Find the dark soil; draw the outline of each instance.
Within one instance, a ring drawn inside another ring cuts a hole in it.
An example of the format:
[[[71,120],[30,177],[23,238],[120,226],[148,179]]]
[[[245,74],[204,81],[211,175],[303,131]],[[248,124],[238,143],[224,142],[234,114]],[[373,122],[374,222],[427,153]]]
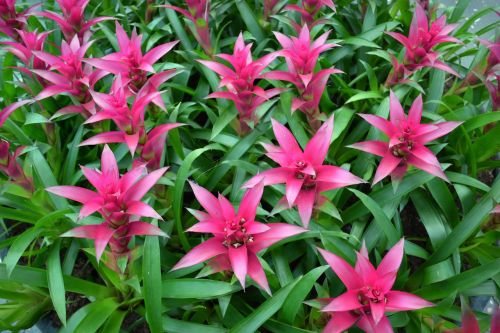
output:
[[[134,333],[149,333],[150,331],[146,321],[142,320],[141,322],[137,323],[138,320],[143,319],[140,315],[135,312],[131,312],[126,315],[122,324],[122,328],[127,329],[129,332]]]
[[[405,237],[411,239],[415,243],[424,247],[426,243],[428,236],[426,231],[418,216],[417,212],[411,201],[408,202],[401,213],[400,216]],[[417,268],[423,264],[424,260],[420,258],[412,256],[408,256],[408,263],[410,267],[411,271],[415,271]]]

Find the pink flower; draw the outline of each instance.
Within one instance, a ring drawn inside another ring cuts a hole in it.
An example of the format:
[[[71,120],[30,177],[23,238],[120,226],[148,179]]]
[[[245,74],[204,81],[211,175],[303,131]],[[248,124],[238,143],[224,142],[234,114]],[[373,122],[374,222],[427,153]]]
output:
[[[81,45],[79,39],[75,36],[69,44],[63,40],[61,44],[61,55],[57,56],[41,51],[34,51],[35,56],[49,66],[49,70],[42,70],[34,69],[33,72],[43,79],[47,81],[46,87],[34,98],[40,100],[64,93],[72,95],[81,105],[71,105],[58,111],[58,114],[71,113],[79,112],[85,117],[87,117],[95,112],[94,105],[89,91],[99,79],[108,74],[100,70],[94,71],[91,66],[82,62],[84,55],[93,42],[86,42]]]
[[[332,116],[324,123],[307,145],[303,152],[292,134],[287,128],[276,121],[272,119],[275,136],[279,143],[279,146],[264,144],[266,155],[280,165],[280,167],[267,170],[255,176],[244,184],[243,187],[253,187],[263,181],[264,185],[278,184],[282,183],[286,184],[286,200],[289,206],[297,206],[303,225],[308,228],[314,205],[321,203],[321,192],[365,182],[342,168],[323,164],[329,149],[334,125]]]
[[[459,40],[448,35],[456,26],[455,24],[446,25],[446,17],[442,16],[432,23],[429,29],[429,23],[424,9],[417,3],[415,13],[412,20],[408,37],[396,32],[385,32],[404,46],[406,50],[404,62],[409,70],[414,71],[424,67],[432,67],[440,69],[450,73],[454,75],[459,76],[455,71],[441,61],[437,60],[439,53],[431,50],[437,45],[447,42],[461,43]]]
[[[445,333],[480,333],[480,328],[478,322],[470,308],[465,307],[462,312],[462,323],[461,328],[454,329],[450,330],[446,330]],[[493,314],[491,321],[490,332],[493,333],[500,333],[500,308],[496,307]]]
[[[413,103],[407,117],[398,99],[391,90],[390,95],[390,122],[376,115],[364,114],[359,114],[369,123],[385,133],[389,138],[389,142],[377,141],[369,141],[356,143],[350,146],[350,147],[383,157],[381,161],[374,177],[373,184],[378,182],[390,174],[395,182],[402,179],[407,170],[408,165],[412,165],[444,180],[448,181],[446,176],[442,170],[439,162],[433,152],[424,146],[424,144],[447,134],[461,124],[461,122],[444,122],[433,124],[421,124],[422,108],[423,108],[421,95],[418,96]]]
[[[113,19],[113,17],[102,17],[94,18],[88,21],[85,20],[84,11],[90,0],[56,0],[62,12],[62,15],[49,11],[45,11],[33,13],[32,15],[42,16],[51,19],[57,23],[67,41],[72,40],[76,35],[82,41],[86,40],[91,27],[100,22]]]
[[[16,0],[0,0],[0,32],[1,32],[13,39],[18,40],[19,37],[17,33],[20,30],[24,30],[27,23],[27,18],[35,9],[37,7],[41,6],[41,3],[34,4],[22,12],[18,12],[16,9]]]
[[[490,94],[494,111],[500,110],[500,75],[496,75],[499,71],[500,61],[500,36],[496,42],[491,42],[486,40],[482,40],[481,43],[485,45],[489,49],[490,53],[487,60],[487,65],[484,71],[485,77],[485,84]],[[496,86],[495,83],[495,79],[496,81]]]
[[[400,63],[396,57],[392,54],[390,54],[392,67],[392,70],[388,76],[385,84],[387,87],[391,87],[397,84],[400,84],[410,82],[410,80],[406,78],[410,73],[410,72],[403,63]]]
[[[277,6],[279,4],[280,0],[264,0],[264,19],[267,20],[270,16],[275,14],[277,13],[279,9]]]
[[[111,88],[110,94],[105,94],[93,91],[91,91],[92,97],[95,102],[101,109],[85,121],[86,124],[98,122],[105,120],[112,120],[120,130],[118,131],[105,132],[96,135],[84,141],[79,145],[92,145],[106,143],[125,143],[133,156],[137,148],[140,149],[146,144],[147,136],[145,125],[145,114],[147,106],[162,94],[156,91],[147,84],[134,96],[132,105],[129,108],[128,101],[132,94],[127,86],[127,81],[122,79],[121,76],[117,76]],[[168,130],[179,126],[182,124],[170,124],[167,126],[160,126],[154,136],[166,134]]]
[[[323,257],[347,288],[347,292],[335,298],[329,299],[329,303],[321,310],[332,314],[332,319],[325,328],[324,332],[333,333],[339,333],[344,331],[354,324],[367,332],[394,332],[384,312],[395,312],[413,310],[433,306],[433,304],[415,295],[402,291],[392,290],[403,255],[404,240],[402,239],[387,253],[376,270],[370,262],[365,245],[357,255],[357,261],[354,269],[345,260],[334,254],[322,249],[318,248]]]
[[[18,34],[20,40],[19,42],[13,41],[1,41],[0,44],[6,45],[5,50],[13,54],[27,67],[31,67],[31,61],[33,58],[33,69],[46,69],[46,65],[43,61],[36,57],[33,57],[33,51],[42,51],[43,49],[44,43],[47,37],[52,31],[49,31],[38,34],[37,31],[31,32],[20,30],[16,30]]]
[[[336,10],[335,5],[332,0],[301,0],[301,6],[295,5],[288,5],[284,8],[300,13],[301,17],[302,25],[305,24],[309,25],[311,28],[316,25],[324,22],[326,20],[315,20],[315,17],[324,6],[328,7],[335,12]],[[300,25],[296,24],[294,25],[298,32],[300,29]]]
[[[278,54],[284,57],[288,67],[288,71],[273,71],[264,73],[261,77],[269,79],[287,81],[294,84],[300,96],[292,100],[292,112],[298,109],[306,114],[310,123],[317,119],[319,115],[319,105],[320,99],[324,91],[329,75],[336,73],[342,73],[342,71],[332,68],[324,69],[314,73],[320,53],[339,45],[331,43],[326,43],[329,33],[328,31],[312,42],[310,38],[310,33],[306,24],[302,28],[298,37],[289,37],[275,31],[275,36],[283,48]],[[315,125],[315,130],[320,126]]]
[[[96,192],[83,188],[75,186],[56,186],[47,188],[46,190],[57,195],[82,203],[83,207],[80,211],[80,218],[88,216],[96,212],[100,213],[106,222],[116,227],[122,226],[125,223],[133,216],[138,216],[149,217],[157,219],[162,219],[160,215],[151,207],[140,200],[156,183],[168,168],[162,168],[152,172],[143,177],[142,176],[145,172],[144,166],[139,166],[135,167],[120,177],[116,160],[110,148],[106,145],[104,148],[101,159],[101,171],[90,169],[81,165],[82,172],[87,179],[97,190]]]
[[[257,208],[260,202],[263,192],[263,184],[259,184],[245,193],[240,204],[237,213],[226,198],[220,194],[217,198],[204,188],[190,182],[195,196],[206,212],[191,211],[199,222],[186,231],[190,232],[211,233],[213,237],[195,247],[178,262],[171,270],[175,270],[194,265],[212,259],[210,264],[216,271],[225,270],[232,270],[245,289],[245,278],[247,274],[262,288],[271,294],[265,273],[257,256],[258,252],[285,238],[305,232],[305,229],[285,223],[271,223],[265,224],[255,221]]]
[[[27,177],[23,170],[22,166],[18,163],[17,159],[23,151],[25,147],[18,147],[12,155],[9,150],[10,146],[9,142],[4,140],[0,140],[0,171],[2,172],[15,183],[27,190],[27,191],[32,192],[34,191],[33,185],[33,181],[31,178]]]
[[[176,11],[183,15],[194,24],[195,28],[194,36],[200,45],[208,55],[211,55],[213,50],[212,50],[209,26],[209,22],[210,2],[207,0],[186,0],[185,2],[188,8],[188,10],[183,9],[179,7],[170,5],[163,5],[162,7],[168,8]]]
[[[130,82],[131,87],[134,91],[138,91],[147,82],[147,73],[155,73],[153,66],[156,62],[171,50],[179,41],[165,43],[155,47],[143,55],[141,50],[142,40],[142,35],[137,35],[136,29],[132,30],[132,35],[130,39],[128,37],[122,26],[116,21],[116,33],[120,51],[107,55],[100,59],[98,58],[86,59],[85,61],[95,67],[116,75],[121,75],[124,80]]]
[[[218,57],[230,63],[232,67],[232,69],[218,62],[203,60],[197,60],[221,76],[220,86],[228,88],[228,91],[221,91],[210,94],[207,98],[220,98],[232,100],[235,104],[240,116],[240,129],[244,132],[249,130],[247,123],[251,121],[257,123],[258,119],[256,118],[255,111],[262,103],[280,93],[282,89],[276,88],[265,90],[256,85],[255,81],[259,78],[263,70],[276,58],[277,54],[273,53],[267,55],[255,61],[252,58],[251,49],[252,43],[245,45],[241,32],[234,46],[233,54],[219,54]]]

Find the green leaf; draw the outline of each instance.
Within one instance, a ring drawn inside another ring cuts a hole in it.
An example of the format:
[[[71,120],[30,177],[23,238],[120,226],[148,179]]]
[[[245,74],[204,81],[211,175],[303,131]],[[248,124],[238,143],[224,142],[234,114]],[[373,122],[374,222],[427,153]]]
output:
[[[360,92],[349,98],[346,102],[346,104],[347,104],[358,101],[368,99],[380,99],[383,97],[377,92],[370,91],[368,92]]]
[[[253,333],[277,312],[279,311],[288,296],[293,289],[296,285],[302,278],[298,278],[298,279],[294,281],[286,286],[282,288],[274,295],[261,304],[257,309],[247,316],[230,330],[229,333]]]
[[[163,328],[164,332],[175,333],[224,333],[228,331],[225,329],[213,326],[205,325],[194,323],[187,321],[183,321],[171,318],[167,316],[163,316]]]
[[[390,245],[394,245],[398,241],[400,237],[398,232],[394,226],[391,221],[384,212],[382,208],[371,198],[365,194],[357,190],[353,189],[348,189],[354,193],[369,210],[373,214],[375,222],[386,236],[390,244]]]
[[[120,305],[114,298],[105,298],[107,299],[97,300],[91,304],[90,310],[83,320],[80,323],[75,330],[74,333],[82,333],[97,332],[97,331],[113,313]]]
[[[315,283],[321,274],[323,274],[329,266],[325,265],[326,266],[321,266],[314,269],[305,274],[290,293],[287,298],[283,305],[279,315],[280,320],[282,320],[287,323],[293,324],[297,314],[299,310],[302,305],[302,303],[310,292]]]
[[[66,306],[65,289],[60,259],[60,240],[57,240],[50,248],[48,257],[47,262],[47,277],[49,290],[53,305],[56,312],[59,318],[65,327],[66,323]]]
[[[348,44],[353,45],[357,47],[362,47],[377,48],[377,49],[381,48],[379,45],[373,42],[360,37],[350,37],[342,41],[344,44]]]
[[[145,241],[144,248],[143,271],[144,291],[144,299],[146,311],[146,317],[149,324],[149,327],[153,333],[162,332],[161,297],[161,293],[157,292],[162,289],[161,274],[160,247],[159,248],[158,236],[148,236]]]
[[[428,300],[433,300],[443,298],[455,292],[461,292],[478,285],[500,273],[500,259],[496,259],[478,267],[469,270],[445,280],[436,283],[423,288],[414,293]]]
[[[257,42],[262,42],[265,37],[263,32],[255,16],[254,11],[250,9],[250,8],[245,0],[236,0],[235,3],[241,15],[240,17],[245,23],[247,27],[249,32],[254,36]]]
[[[211,299],[230,294],[231,294],[242,289],[238,284],[231,284],[226,282],[204,279],[195,279],[188,278],[184,279],[171,279],[163,280],[161,289],[162,293],[161,294],[163,298],[184,299],[188,299],[192,298],[199,299]]]
[[[4,260],[4,264],[7,272],[7,276],[10,276],[12,272],[19,260],[22,255],[26,249],[38,236],[41,232],[41,229],[34,227],[28,229],[18,236],[15,239],[10,248],[8,253]]]
[[[123,311],[115,311],[108,319],[102,329],[102,332],[109,333],[120,333],[120,329],[123,321],[127,312]]]

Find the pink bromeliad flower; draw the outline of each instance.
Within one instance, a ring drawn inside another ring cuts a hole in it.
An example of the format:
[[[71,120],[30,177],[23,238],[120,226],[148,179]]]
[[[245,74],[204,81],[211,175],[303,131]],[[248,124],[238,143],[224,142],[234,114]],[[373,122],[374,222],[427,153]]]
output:
[[[401,84],[405,83],[410,82],[410,80],[406,78],[410,75],[410,72],[403,63],[400,63],[396,57],[392,54],[390,54],[392,67],[392,71],[389,74],[387,78],[385,83],[386,87],[391,87],[397,84]]]
[[[422,109],[423,109],[421,94],[416,98],[411,107],[407,117],[397,97],[390,91],[390,121],[375,115],[365,114],[359,114],[369,123],[385,133],[389,138],[389,142],[379,141],[369,141],[356,143],[350,146],[350,147],[383,157],[374,176],[373,184],[378,182],[390,174],[395,182],[401,180],[406,172],[409,164],[416,167],[442,179],[448,181],[446,176],[442,170],[438,160],[431,150],[423,145],[431,141],[447,134],[461,124],[461,122],[444,122],[433,124],[421,124]]]
[[[25,147],[18,147],[13,154],[9,152],[10,147],[10,143],[4,140],[0,140],[0,171],[4,173],[11,181],[27,190],[27,191],[32,192],[34,191],[33,182],[32,178],[26,176],[22,167],[17,160],[23,151]]]
[[[179,41],[165,43],[155,47],[143,55],[141,48],[142,42],[142,35],[138,35],[135,27],[132,33],[130,40],[120,23],[116,22],[116,33],[120,51],[107,55],[102,58],[94,58],[84,60],[95,67],[116,75],[121,75],[123,79],[129,82],[133,91],[136,92],[148,81],[147,73],[155,73],[153,66],[156,62],[171,50]]]
[[[27,18],[37,7],[41,6],[41,2],[33,5],[21,12],[18,12],[16,8],[16,0],[0,0],[0,32],[6,35],[15,40],[19,40],[18,31],[24,30],[27,23]]]
[[[283,48],[278,54],[284,57],[288,67],[288,71],[273,71],[267,72],[262,75],[263,78],[286,81],[292,83],[300,95],[292,100],[292,112],[298,109],[306,114],[311,125],[316,129],[319,127],[320,123],[317,119],[320,115],[319,108],[319,103],[330,74],[341,73],[343,72],[333,68],[323,69],[315,73],[315,69],[320,53],[339,45],[331,43],[326,43],[329,32],[324,33],[314,41],[311,41],[309,29],[306,24],[302,28],[298,37],[289,37],[277,32],[274,33],[277,39]]]
[[[47,69],[45,62],[38,58],[33,56],[33,51],[42,51],[44,46],[45,40],[52,31],[41,32],[43,33],[37,33],[37,31],[31,32],[20,30],[16,30],[19,37],[19,41],[0,41],[0,44],[6,45],[5,50],[15,55],[26,67],[36,69]],[[18,68],[30,74],[28,69],[24,68]],[[31,61],[33,61],[33,65],[31,67]]]
[[[154,171],[144,176],[145,170],[144,166],[138,166],[132,169],[120,177],[118,167],[113,153],[107,145],[104,148],[101,159],[101,171],[94,170],[83,166],[81,168],[84,175],[87,179],[97,190],[97,193],[81,187],[73,186],[56,186],[47,188],[47,191],[66,198],[82,203],[83,206],[80,212],[80,217],[86,217],[98,211],[106,221],[117,226],[122,225],[130,216],[140,216],[161,219],[161,216],[152,208],[148,205],[140,201],[150,188],[154,186],[167,169],[166,167]]]
[[[500,36],[495,42],[483,40],[480,42],[483,44],[489,49],[490,53],[487,60],[487,65],[484,71],[484,78],[485,84],[489,92],[491,97],[493,110],[496,111],[500,110],[500,75],[498,75],[500,68]],[[494,81],[496,80],[496,86]]]
[[[70,42],[76,34],[82,42],[87,39],[91,27],[100,22],[115,19],[112,17],[99,17],[86,21],[84,14],[86,6],[87,6],[90,0],[56,0],[62,12],[62,15],[51,11],[44,11],[33,13],[32,15],[42,16],[55,21],[60,28],[66,40]]]
[[[267,20],[268,20],[270,16],[275,14],[279,11],[280,7],[278,7],[280,0],[264,0],[264,4],[263,2],[264,8],[264,19]]]
[[[323,7],[328,7],[334,12],[336,12],[335,3],[331,0],[301,0],[301,6],[299,6],[294,4],[285,6],[285,9],[291,10],[300,13],[301,17],[302,25],[306,24],[311,28],[326,21],[322,19],[318,20],[315,19],[316,16],[320,11]],[[301,30],[301,26],[295,23],[294,25],[297,31]]]
[[[195,247],[178,262],[171,270],[175,270],[198,264],[212,258],[210,264],[215,271],[232,270],[241,284],[245,289],[245,278],[247,274],[264,290],[271,294],[265,273],[257,256],[258,252],[285,238],[305,232],[306,230],[300,227],[284,223],[270,223],[266,224],[255,221],[257,208],[260,202],[263,192],[263,184],[259,184],[245,193],[237,211],[225,197],[219,194],[218,198],[202,187],[190,182],[190,184],[197,199],[206,212],[192,210],[192,212],[199,222],[186,231],[191,232],[210,233],[215,236]]]
[[[117,76],[111,88],[110,94],[107,94],[91,91],[93,99],[101,109],[85,121],[86,124],[94,123],[106,120],[112,120],[120,130],[101,133],[90,138],[81,143],[82,146],[109,143],[125,143],[133,156],[137,148],[142,152],[142,148],[146,143],[148,138],[145,126],[145,114],[147,106],[157,97],[160,96],[161,92],[152,92],[147,84],[135,95],[131,107],[128,103],[128,100],[131,95],[130,91],[127,87],[127,81],[122,79],[121,76]],[[182,125],[175,123],[158,126],[152,137],[156,138],[157,135],[165,135],[171,129]],[[160,142],[155,141],[157,144],[149,143],[156,146],[160,145],[163,151],[163,147]],[[148,145],[148,149],[152,148]]]
[[[415,295],[402,291],[392,290],[403,256],[404,240],[402,239],[387,253],[376,270],[370,262],[367,251],[364,245],[357,255],[357,261],[354,268],[343,259],[336,255],[325,250],[318,248],[323,257],[347,288],[347,292],[335,298],[329,299],[329,303],[321,310],[332,314],[332,318],[325,328],[323,332],[328,333],[339,333],[344,331],[355,324],[366,332],[381,333],[389,333],[393,332],[391,325],[384,312],[395,312],[413,310],[434,306],[433,304]]]
[[[247,122],[254,122],[255,125],[258,121],[254,111],[267,100],[278,94],[284,90],[279,88],[274,88],[266,90],[256,85],[255,81],[260,77],[263,70],[276,58],[277,54],[275,53],[268,54],[257,60],[253,60],[251,52],[252,43],[245,45],[241,32],[234,46],[233,54],[217,54],[218,57],[230,63],[232,68],[226,66],[218,62],[203,60],[197,60],[201,63],[221,76],[220,86],[228,88],[228,91],[219,91],[211,94],[206,98],[220,98],[232,100],[234,102],[239,113],[240,125],[240,131],[244,133],[250,129]]]
[[[47,188],[46,190],[57,195],[82,203],[83,207],[80,211],[80,217],[88,216],[98,211],[105,220],[100,224],[79,226],[62,235],[64,237],[74,237],[95,239],[96,257],[98,261],[109,242],[114,255],[121,255],[128,251],[128,243],[133,235],[153,235],[166,236],[163,231],[149,223],[138,221],[138,217],[149,217],[162,220],[161,216],[150,206],[141,201],[142,197],[152,188],[168,168],[162,168],[143,176],[145,170],[144,166],[136,166],[120,177],[118,166],[113,152],[105,145],[101,159],[101,172],[81,166],[83,173],[87,179],[97,190],[97,193],[85,188],[73,186],[56,186]]]
[[[255,176],[244,184],[243,187],[253,187],[263,181],[264,185],[278,184],[282,183],[286,184],[286,200],[289,206],[297,206],[303,225],[308,227],[314,206],[322,202],[321,192],[356,184],[363,183],[364,181],[345,170],[339,167],[323,164],[328,152],[333,131],[334,122],[332,116],[322,126],[308,143],[303,152],[293,135],[285,126],[273,120],[273,130],[280,146],[265,144],[266,155],[280,165],[280,167],[267,170]]]
[[[161,6],[167,8],[177,11],[194,24],[195,30],[193,34],[200,45],[207,54],[211,55],[213,50],[212,50],[209,26],[210,0],[185,0],[188,10],[176,6],[168,5]]]
[[[465,307],[462,312],[462,323],[461,328],[454,329],[443,331],[446,333],[481,333],[480,328],[477,320],[470,308]],[[492,316],[491,320],[490,333],[500,333],[500,308],[496,307]]]
[[[454,24],[446,25],[446,17],[442,16],[435,21],[431,23],[430,28],[427,16],[423,8],[418,3],[415,9],[415,13],[412,20],[408,37],[396,32],[385,32],[404,46],[406,50],[404,62],[409,70],[414,71],[426,67],[434,67],[450,73],[454,75],[459,76],[457,72],[444,63],[438,60],[439,53],[432,50],[435,46],[446,42],[461,43],[459,40],[448,34],[457,26]]]

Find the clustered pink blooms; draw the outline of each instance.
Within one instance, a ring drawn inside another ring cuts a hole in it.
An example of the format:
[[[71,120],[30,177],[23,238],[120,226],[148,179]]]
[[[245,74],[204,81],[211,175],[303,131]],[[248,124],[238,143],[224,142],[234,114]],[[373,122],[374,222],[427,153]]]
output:
[[[283,49],[277,52],[279,55],[284,57],[289,71],[272,71],[264,73],[262,77],[270,79],[280,80],[291,82],[295,87],[299,96],[292,99],[292,112],[298,109],[306,114],[309,122],[314,130],[318,128],[320,124],[319,118],[320,114],[319,107],[319,103],[330,74],[342,73],[342,71],[332,68],[323,69],[315,73],[314,70],[317,64],[320,53],[339,45],[331,43],[326,43],[329,32],[324,33],[314,41],[311,41],[309,29],[306,24],[301,30],[298,37],[289,37],[277,32],[274,33],[276,37]]]
[[[369,260],[367,249],[364,245],[357,255],[357,260],[354,268],[339,256],[322,249],[318,248],[323,257],[346,287],[347,291],[336,298],[328,299],[328,304],[321,310],[332,315],[332,319],[328,323],[323,332],[328,333],[339,333],[345,331],[354,324],[369,333],[389,333],[393,332],[391,325],[384,312],[395,312],[413,310],[434,306],[433,304],[415,295],[402,291],[392,290],[402,259],[404,251],[404,241],[402,238],[387,254],[381,261],[376,270]]]
[[[0,44],[5,45],[4,49],[17,57],[28,69],[31,65],[33,69],[46,69],[47,65],[44,61],[37,57],[34,57],[34,51],[42,51],[44,46],[45,40],[52,31],[41,32],[43,33],[37,33],[37,31],[31,32],[21,30],[17,30],[19,41],[0,41]],[[31,72],[25,68],[18,67],[18,69],[27,73]]]
[[[292,23],[297,31],[301,31],[301,26],[307,25],[311,28],[326,21],[322,19],[316,20],[316,16],[320,11],[325,6],[330,8],[334,13],[336,10],[335,5],[332,0],[301,0],[301,6],[300,6],[294,4],[288,5],[284,8],[290,10],[297,12],[301,15],[301,25],[300,25],[294,22]]]
[[[196,39],[207,55],[212,55],[212,45],[210,35],[209,22],[210,4],[210,0],[185,0],[188,10],[176,6],[168,5],[161,6],[167,8],[177,11],[194,24],[195,30],[193,33]]]
[[[16,0],[0,0],[0,32],[15,40],[18,40],[18,34],[17,34],[19,30],[24,30],[27,22],[27,18],[37,7],[41,6],[41,3],[38,3],[31,6],[23,11],[18,12],[16,8]]]
[[[446,333],[481,333],[480,328],[477,320],[470,308],[466,307],[462,312],[462,323],[461,328],[454,329],[443,331]],[[491,321],[490,330],[491,333],[500,333],[500,308],[496,307],[493,314]]]
[[[261,73],[276,57],[277,53],[268,54],[257,60],[253,60],[251,52],[252,43],[245,45],[241,32],[234,46],[233,54],[217,54],[218,57],[230,63],[232,68],[215,61],[199,60],[198,61],[221,76],[220,87],[227,87],[227,91],[219,91],[211,94],[206,98],[219,98],[228,99],[233,101],[239,113],[239,118],[240,124],[239,131],[244,134],[250,130],[249,123],[257,124],[258,119],[255,113],[256,109],[266,101],[283,91],[283,89],[275,88],[265,90],[256,84],[255,80],[272,72]]]
[[[454,75],[459,76],[457,72],[438,59],[440,55],[439,52],[431,50],[436,46],[446,42],[461,43],[458,39],[448,35],[457,26],[454,24],[446,25],[446,18],[444,15],[440,17],[429,26],[428,18],[423,8],[418,4],[416,4],[415,11],[411,24],[408,37],[396,32],[386,32],[405,47],[404,66],[411,72],[426,67],[433,67],[450,73]]]
[[[187,230],[188,232],[210,233],[214,236],[195,247],[178,262],[172,269],[173,270],[191,266],[211,259],[209,265],[213,268],[213,272],[232,270],[244,289],[247,273],[262,289],[271,294],[265,273],[258,258],[257,253],[267,248],[273,244],[285,238],[305,232],[306,230],[300,227],[284,223],[262,223],[256,221],[256,211],[263,193],[263,183],[258,184],[250,190],[246,191],[236,213],[233,206],[223,195],[219,194],[218,198],[202,187],[190,182],[195,196],[206,212],[190,210],[199,222]]]
[[[93,239],[95,243],[96,257],[98,261],[109,242],[113,255],[118,256],[128,253],[128,245],[131,237],[135,235],[155,235],[166,236],[160,229],[148,223],[139,221],[138,217],[148,217],[158,219],[163,219],[153,208],[141,200],[156,183],[166,171],[166,167],[156,170],[144,176],[146,169],[143,165],[136,166],[120,177],[118,165],[111,149],[106,144],[101,157],[101,171],[95,170],[81,166],[82,172],[89,182],[96,188],[97,192],[92,191],[85,188],[74,186],[55,186],[47,188],[46,190],[57,195],[79,202],[83,204],[79,214],[80,219],[97,212],[101,215],[104,220],[101,224],[79,226],[62,235],[66,237],[76,237]]]
[[[482,41],[482,43],[486,45],[490,52],[487,60],[487,64],[484,72],[485,80],[485,84],[490,94],[492,102],[493,110],[496,111],[500,110],[500,48],[500,38],[499,36],[496,42]],[[496,87],[494,82],[496,79]]]
[[[265,185],[286,183],[286,193],[285,197],[289,207],[297,206],[302,223],[306,227],[308,227],[314,206],[322,203],[326,199],[321,196],[322,192],[365,182],[361,179],[340,167],[323,164],[328,152],[332,136],[334,123],[332,115],[322,126],[308,143],[303,152],[292,133],[284,126],[273,119],[273,130],[280,146],[265,144],[266,155],[280,165],[280,167],[267,170],[255,176],[244,184],[243,187],[252,187],[257,185],[262,181]]]
[[[17,160],[23,151],[25,147],[18,147],[13,154],[9,152],[10,147],[10,143],[4,140],[0,140],[0,171],[6,175],[12,182],[24,188],[29,192],[33,192],[33,182],[32,178],[27,176],[24,172],[22,167]]]
[[[153,66],[157,61],[171,50],[179,41],[165,43],[155,47],[143,55],[141,48],[142,42],[142,35],[138,35],[134,27],[130,40],[120,23],[116,22],[116,33],[120,51],[105,56],[101,58],[85,59],[86,62],[109,73],[117,75],[121,75],[124,80],[130,84],[130,88],[136,92],[148,81],[147,73],[155,73]],[[175,70],[169,70],[172,72]]]
[[[86,6],[87,6],[90,0],[56,0],[62,12],[62,15],[51,11],[44,11],[32,13],[32,15],[42,16],[50,19],[57,23],[67,41],[72,40],[74,36],[78,36],[78,37],[82,43],[88,39],[91,27],[100,22],[107,20],[113,20],[113,17],[99,17],[86,21],[84,14]]]
[[[434,153],[423,145],[429,142],[447,134],[461,124],[461,122],[444,122],[432,124],[421,124],[422,110],[423,112],[422,96],[420,94],[412,104],[407,117],[397,97],[391,90],[390,95],[390,121],[378,116],[369,114],[359,114],[369,123],[385,133],[389,137],[389,142],[379,141],[368,141],[356,143],[350,146],[350,147],[383,157],[377,169],[373,182],[375,184],[390,174],[393,180],[397,182],[402,179],[409,165],[416,167],[442,179],[448,181]]]

